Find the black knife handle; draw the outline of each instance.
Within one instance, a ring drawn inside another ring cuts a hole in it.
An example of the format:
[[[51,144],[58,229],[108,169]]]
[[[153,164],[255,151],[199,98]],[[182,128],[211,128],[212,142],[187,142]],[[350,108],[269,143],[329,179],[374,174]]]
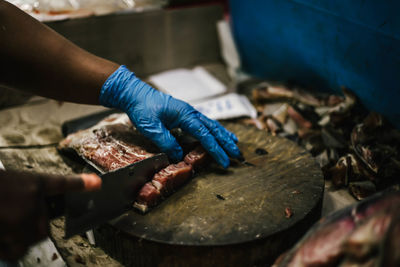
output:
[[[56,195],[54,196],[46,197],[45,200],[47,208],[49,219],[53,219],[61,216],[65,214],[65,195]]]

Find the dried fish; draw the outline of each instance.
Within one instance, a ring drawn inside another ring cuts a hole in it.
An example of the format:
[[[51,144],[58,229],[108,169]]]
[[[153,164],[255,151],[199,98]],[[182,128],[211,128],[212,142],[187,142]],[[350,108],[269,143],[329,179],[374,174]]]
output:
[[[313,95],[303,90],[299,89],[290,89],[284,86],[269,86],[264,83],[259,87],[253,91],[253,99],[258,102],[263,101],[269,101],[279,99],[284,99],[297,101],[311,106],[320,106],[324,104],[324,101],[319,99]]]
[[[282,105],[286,105],[286,103],[284,102],[279,102],[275,103],[269,103],[262,105],[262,115],[269,116],[271,116],[272,115],[282,107]]]
[[[370,181],[360,181],[358,182],[353,182],[349,183],[349,190],[352,195],[358,200],[361,200],[365,198],[370,196],[376,192],[376,188],[375,184]]]
[[[312,123],[306,119],[295,109],[291,106],[289,106],[287,110],[287,111],[289,115],[296,123],[299,127],[300,128],[308,128],[308,129],[312,128]]]
[[[326,126],[322,128],[321,132],[322,140],[323,140],[326,147],[331,148],[345,148],[347,145],[346,141],[340,131],[340,129],[333,129],[335,128],[328,126]]]
[[[287,87],[282,85],[274,86],[265,82],[259,84],[253,91],[253,101],[261,114],[258,119],[258,128],[268,130],[274,135],[278,135],[293,140],[308,150],[314,156],[321,167],[327,179],[331,179],[337,187],[347,186],[351,185],[350,192],[357,199],[361,199],[374,191],[373,185],[377,191],[394,184],[400,184],[400,131],[393,128],[380,114],[373,112],[368,113],[364,106],[358,100],[357,96],[347,88],[342,87],[343,96],[315,94],[296,88]],[[357,184],[362,181],[366,183]]]
[[[286,122],[283,126],[284,133],[285,132],[289,134],[289,135],[293,135],[297,133],[299,129],[297,125],[292,118],[288,118]]]
[[[298,243],[275,262],[274,266],[280,267],[297,266],[307,267],[322,266],[399,266],[400,258],[400,219],[399,215],[400,209],[400,192],[386,193],[378,193],[373,197],[331,214],[324,218],[314,225]]]
[[[355,94],[345,87],[342,87],[342,91],[345,97],[344,101],[340,102],[329,111],[329,113],[336,113],[343,114],[349,112],[352,107],[356,104],[357,100],[357,98]]]
[[[334,186],[339,187],[344,186],[347,184],[349,171],[348,168],[348,161],[346,156],[340,158],[337,162],[335,166],[331,167],[327,172],[325,178],[327,179],[331,179]]]
[[[282,124],[285,124],[286,121],[288,116],[288,104],[285,103],[274,112],[273,111],[272,117],[278,121]]]
[[[282,130],[282,128],[279,122],[274,119],[270,117],[266,119],[266,123],[267,127],[272,134],[273,135],[275,135]]]

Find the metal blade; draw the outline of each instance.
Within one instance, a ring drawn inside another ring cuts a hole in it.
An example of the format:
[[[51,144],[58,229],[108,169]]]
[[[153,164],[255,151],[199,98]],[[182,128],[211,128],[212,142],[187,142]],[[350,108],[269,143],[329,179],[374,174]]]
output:
[[[123,168],[101,175],[102,181],[102,189],[98,191],[90,192],[68,193],[65,198],[66,212],[65,237],[68,238],[72,236],[83,232],[110,220],[120,215],[127,210],[131,208],[134,201],[139,191],[146,182],[150,180],[155,173],[165,167],[169,164],[168,157],[164,154],[159,154],[155,156],[138,162]]]

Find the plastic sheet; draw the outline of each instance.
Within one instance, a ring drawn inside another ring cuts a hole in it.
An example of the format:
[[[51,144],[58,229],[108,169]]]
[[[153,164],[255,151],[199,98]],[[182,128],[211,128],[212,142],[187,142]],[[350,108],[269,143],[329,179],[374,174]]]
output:
[[[81,14],[77,16],[100,15],[120,11],[128,10],[139,11],[151,8],[158,8],[166,4],[166,0],[7,0],[11,3],[19,7],[19,8],[32,15],[36,18],[43,21],[63,19],[76,17],[75,13]],[[64,15],[69,13],[73,15],[69,16]],[[60,16],[61,13],[64,16]]]

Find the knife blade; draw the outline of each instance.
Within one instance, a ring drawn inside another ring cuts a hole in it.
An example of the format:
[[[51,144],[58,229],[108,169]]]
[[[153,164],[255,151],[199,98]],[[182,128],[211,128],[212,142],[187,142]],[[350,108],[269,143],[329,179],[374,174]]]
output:
[[[65,213],[66,217],[65,226],[65,239],[93,228],[114,218],[121,215],[126,211],[131,208],[136,197],[143,185],[151,179],[154,174],[169,164],[168,157],[162,153],[130,165],[123,168],[100,175],[102,182],[102,187],[100,191],[70,193],[66,194],[64,199],[65,203]]]

